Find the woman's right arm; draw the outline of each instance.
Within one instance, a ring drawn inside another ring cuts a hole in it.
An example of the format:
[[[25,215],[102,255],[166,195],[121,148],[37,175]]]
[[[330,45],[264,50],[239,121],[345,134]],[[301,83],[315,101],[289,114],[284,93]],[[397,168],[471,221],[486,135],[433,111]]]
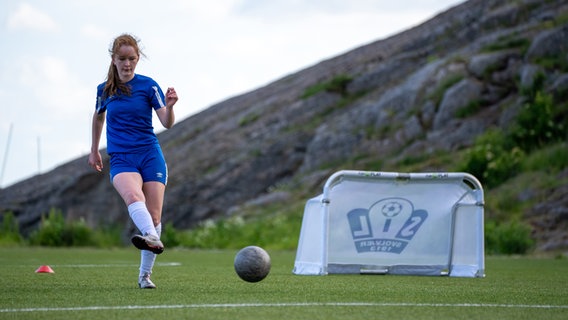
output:
[[[99,151],[99,145],[103,127],[105,120],[105,112],[99,114],[96,110],[93,115],[92,124],[92,138],[91,149],[88,161],[89,165],[99,172],[102,171],[103,166],[102,159],[101,155]]]

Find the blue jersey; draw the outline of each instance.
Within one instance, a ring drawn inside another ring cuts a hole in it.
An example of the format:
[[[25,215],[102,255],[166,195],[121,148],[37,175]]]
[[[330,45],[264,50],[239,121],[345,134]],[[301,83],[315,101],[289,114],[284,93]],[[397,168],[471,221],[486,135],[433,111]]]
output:
[[[131,95],[119,94],[104,98],[103,90],[106,83],[101,83],[97,88],[97,98],[96,109],[99,114],[106,111],[107,129],[106,127],[107,145],[107,151],[109,154],[114,153],[135,152],[144,150],[153,147],[159,147],[158,140],[154,132],[152,124],[152,115],[153,111],[165,106],[165,101],[163,92],[156,82],[151,78],[141,75],[135,74],[134,78],[127,83],[131,88]]]

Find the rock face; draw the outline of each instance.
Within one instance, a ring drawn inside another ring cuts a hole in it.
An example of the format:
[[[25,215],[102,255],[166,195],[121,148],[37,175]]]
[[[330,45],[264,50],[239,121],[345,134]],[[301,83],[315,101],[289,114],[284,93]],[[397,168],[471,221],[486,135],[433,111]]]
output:
[[[540,62],[553,58],[568,65],[568,25],[564,22],[568,9],[566,1],[525,0],[521,1],[471,0],[440,14],[429,21],[392,37],[377,41],[282,78],[263,87],[219,103],[179,123],[159,136],[168,163],[170,176],[166,198],[164,219],[180,228],[190,227],[201,220],[231,214],[230,209],[262,197],[276,186],[298,177],[317,192],[326,173],[321,168],[360,157],[394,163],[402,158],[433,155],[438,151],[455,151],[472,145],[476,136],[490,127],[507,127],[524,101],[519,89],[531,87],[540,74],[545,76],[544,89],[565,98],[568,84],[567,68],[545,68]],[[0,211],[12,211],[16,216],[22,232],[28,233],[38,227],[42,214],[53,208],[61,209],[68,219],[83,218],[91,226],[112,223],[129,223],[126,208],[108,181],[108,174],[96,174],[87,165],[87,156],[63,165],[50,172],[0,190]],[[558,188],[529,214],[537,229],[540,248],[548,250],[568,247],[566,223],[568,212],[568,189]],[[329,84],[338,79],[340,84],[306,96],[307,89],[319,84]],[[464,116],[462,111],[473,106],[476,110]]]

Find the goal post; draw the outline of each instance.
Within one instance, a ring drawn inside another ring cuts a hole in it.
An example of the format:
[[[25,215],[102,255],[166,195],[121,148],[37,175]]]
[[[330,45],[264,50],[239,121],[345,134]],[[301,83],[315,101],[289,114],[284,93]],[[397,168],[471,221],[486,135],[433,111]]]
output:
[[[484,202],[482,186],[475,177],[467,173],[404,173],[343,170],[335,173],[326,180],[322,194],[306,202],[293,273],[301,275],[352,274],[395,274],[470,277],[484,277]]]

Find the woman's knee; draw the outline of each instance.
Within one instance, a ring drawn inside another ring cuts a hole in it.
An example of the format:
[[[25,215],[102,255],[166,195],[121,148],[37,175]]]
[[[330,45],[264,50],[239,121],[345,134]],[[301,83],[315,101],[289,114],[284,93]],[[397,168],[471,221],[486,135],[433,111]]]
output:
[[[114,177],[113,182],[115,188],[123,199],[127,206],[128,205],[140,201],[145,202],[145,196],[142,189],[142,183],[141,178],[138,174],[130,173],[121,173]]]
[[[120,194],[127,206],[135,202],[145,202],[145,200],[144,196],[142,192],[138,192],[135,190],[127,190]]]

